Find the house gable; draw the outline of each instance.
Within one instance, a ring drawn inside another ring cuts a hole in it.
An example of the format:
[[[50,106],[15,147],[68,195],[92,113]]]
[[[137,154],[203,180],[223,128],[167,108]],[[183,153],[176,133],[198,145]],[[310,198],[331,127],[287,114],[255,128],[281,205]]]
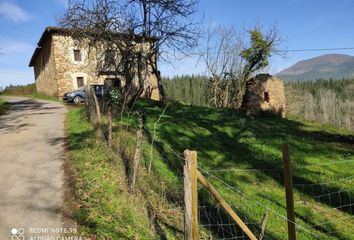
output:
[[[37,47],[33,57],[32,57],[30,66],[34,66],[34,72],[36,83],[37,91],[42,94],[53,96],[57,96],[57,83],[55,77],[56,72],[55,67],[55,58],[54,49],[52,43],[52,37],[48,36],[45,41],[43,41],[39,47]]]
[[[43,33],[38,43],[38,45],[30,61],[29,66],[34,68],[37,90],[41,93],[48,95],[61,97],[67,92],[73,91],[83,82],[86,84],[104,84],[106,80],[115,79],[121,81],[121,85],[124,85],[124,79],[118,79],[110,72],[97,72],[97,67],[99,63],[99,53],[106,51],[98,47],[92,48],[88,52],[88,46],[83,42],[77,43],[72,36],[74,29],[69,29],[52,27],[48,27]],[[158,86],[156,73],[153,73],[150,67],[148,71],[149,76],[144,86],[144,90],[142,96],[149,92],[150,99],[160,100],[160,95]],[[138,35],[135,39],[140,42]],[[41,66],[45,61],[45,67]],[[136,84],[139,82],[135,78]],[[41,61],[43,57],[45,60]]]

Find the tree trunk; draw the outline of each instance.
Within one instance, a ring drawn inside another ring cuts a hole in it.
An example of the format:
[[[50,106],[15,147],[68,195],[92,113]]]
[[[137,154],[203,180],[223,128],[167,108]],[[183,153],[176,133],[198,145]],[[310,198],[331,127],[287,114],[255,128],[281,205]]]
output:
[[[95,108],[97,116],[97,123],[100,123],[101,121],[101,115],[100,108],[97,97],[96,97],[95,93],[91,90],[95,106]]]

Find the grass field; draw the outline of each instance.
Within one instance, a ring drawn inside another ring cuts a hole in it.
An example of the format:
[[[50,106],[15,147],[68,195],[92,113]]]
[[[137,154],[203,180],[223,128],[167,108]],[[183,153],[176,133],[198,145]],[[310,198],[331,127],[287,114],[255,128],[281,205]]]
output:
[[[125,189],[125,178],[124,162],[133,156],[136,123],[134,115],[115,120],[114,143],[123,158],[118,158],[108,154],[105,146],[95,141],[93,130],[84,119],[80,117],[79,110],[75,108],[70,111],[69,122],[70,151],[72,156],[76,182],[75,189],[79,206],[76,216],[85,232],[96,234],[98,238],[129,239],[136,237],[140,239],[183,239],[183,152],[186,148],[198,151],[198,164],[201,171],[243,219],[247,220],[251,229],[258,235],[258,226],[265,211],[269,208],[269,217],[267,222],[265,239],[287,239],[287,223],[283,218],[286,214],[281,151],[284,141],[290,144],[291,159],[294,163],[294,186],[296,219],[298,239],[354,239],[353,203],[354,199],[354,153],[353,132],[294,119],[282,119],[271,117],[250,118],[230,110],[188,106],[170,102],[166,108],[164,104],[147,101],[139,101],[136,108],[144,107],[148,112],[143,147],[143,159],[138,181],[139,189],[146,194],[132,199]],[[229,220],[222,214],[211,211],[208,217],[201,212],[200,225],[214,225],[211,229],[206,226],[202,227],[201,235],[210,240],[210,235],[217,239],[236,236],[225,231],[220,231],[221,224],[229,225]],[[163,237],[155,231],[149,230],[149,218],[145,207],[150,204],[154,207],[159,231],[164,232]],[[201,205],[215,206],[213,200],[207,192],[200,187],[199,198]],[[153,174],[148,176],[145,169],[152,159]],[[211,222],[213,212],[218,221]],[[242,235],[238,230],[238,237]]]
[[[354,231],[353,205],[354,197],[354,137],[352,132],[318,124],[294,119],[282,119],[271,117],[249,118],[231,110],[203,108],[171,103],[167,107],[156,128],[156,148],[160,153],[160,158],[153,157],[154,172],[176,188],[176,184],[182,184],[181,175],[183,164],[182,153],[186,148],[198,151],[198,164],[207,177],[242,216],[252,223],[259,223],[266,209],[270,209],[270,215],[266,229],[266,239],[286,239],[286,223],[280,216],[286,216],[285,201],[285,194],[283,188],[282,160],[281,153],[282,145],[286,142],[290,144],[291,159],[294,163],[294,184],[296,220],[298,224],[298,239],[354,239]],[[159,103],[146,102],[139,102],[138,107],[145,107],[148,113],[146,134],[149,143],[153,134],[154,124],[162,113],[165,106]],[[124,123],[134,127],[134,120],[124,119]],[[200,197],[206,199],[210,196],[201,190]],[[171,182],[171,174],[179,180]],[[230,189],[226,184],[230,185],[235,188]]]
[[[94,130],[84,118],[80,108],[70,108],[68,119],[68,129],[70,160],[70,169],[72,173],[72,179],[74,202],[72,203],[74,211],[74,216],[80,227],[80,233],[87,238],[94,239],[121,239],[152,239],[153,236],[149,228],[149,221],[145,211],[142,211],[141,200],[130,197],[126,190],[126,182],[124,172],[124,168],[121,160],[109,152],[106,146],[96,140]]]
[[[44,95],[36,93],[28,94],[10,94],[6,93],[4,94],[0,94],[0,96],[14,96],[25,97],[37,99],[41,99],[51,101],[59,101],[57,97],[49,96]]]

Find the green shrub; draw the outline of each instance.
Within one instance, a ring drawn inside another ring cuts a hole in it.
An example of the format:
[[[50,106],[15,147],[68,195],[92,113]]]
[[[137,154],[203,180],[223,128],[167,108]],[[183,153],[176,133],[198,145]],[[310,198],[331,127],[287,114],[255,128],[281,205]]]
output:
[[[35,83],[31,84],[25,85],[17,85],[15,86],[11,85],[7,87],[3,90],[2,94],[7,95],[26,95],[37,94],[37,91]]]

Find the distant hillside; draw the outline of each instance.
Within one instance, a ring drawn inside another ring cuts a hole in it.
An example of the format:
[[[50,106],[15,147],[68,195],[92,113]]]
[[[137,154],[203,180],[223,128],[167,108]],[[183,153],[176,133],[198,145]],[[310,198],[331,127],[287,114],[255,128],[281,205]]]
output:
[[[354,77],[354,56],[347,55],[341,54],[327,54],[321,56],[305,60],[300,61],[288,68],[275,75],[280,78],[286,80],[292,80],[299,81],[319,79],[336,79]]]

